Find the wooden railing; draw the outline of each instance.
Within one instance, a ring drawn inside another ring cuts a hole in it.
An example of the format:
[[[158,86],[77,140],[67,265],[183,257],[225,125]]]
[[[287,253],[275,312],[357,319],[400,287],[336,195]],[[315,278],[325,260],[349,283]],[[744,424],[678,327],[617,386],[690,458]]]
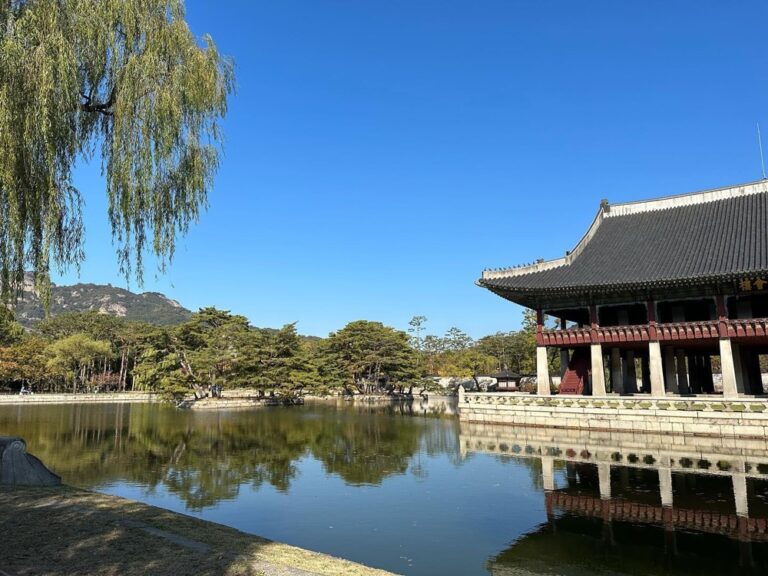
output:
[[[539,345],[550,346],[558,346],[563,347],[583,345],[591,343],[591,330],[587,328],[573,328],[562,330],[545,330],[539,334],[537,340]]]
[[[756,319],[746,319],[728,320],[728,337],[747,337],[764,336],[768,335],[768,318],[760,318]]]
[[[646,342],[650,340],[650,325],[634,325],[618,326],[600,327],[596,329],[598,342],[601,343],[641,342]]]
[[[542,331],[538,334],[537,343],[544,346],[569,347],[598,343],[605,344],[644,342],[655,340],[662,342],[705,340],[713,340],[720,337],[721,322],[717,320],[710,321],[682,322],[618,326],[604,326],[593,328],[574,328]],[[723,322],[725,333],[721,336],[736,337],[768,337],[768,318],[757,318],[753,319],[730,319]]]
[[[700,340],[703,339],[717,339],[719,336],[719,321],[714,320],[712,321],[688,322],[665,323],[657,325],[658,341]]]

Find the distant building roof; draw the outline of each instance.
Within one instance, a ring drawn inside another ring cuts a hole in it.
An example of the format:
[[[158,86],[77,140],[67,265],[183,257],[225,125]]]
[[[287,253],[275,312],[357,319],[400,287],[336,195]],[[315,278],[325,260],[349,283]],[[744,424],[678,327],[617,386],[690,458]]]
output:
[[[518,380],[524,377],[520,374],[515,372],[509,371],[502,371],[495,374],[491,374],[490,377],[499,380],[499,379],[508,380]]]
[[[647,201],[611,205],[604,200],[592,225],[577,246],[563,258],[510,269],[484,271],[478,284],[514,301],[527,302],[526,294],[585,293],[615,290],[693,285],[738,279],[748,274],[768,274],[768,181],[761,181],[749,184]]]

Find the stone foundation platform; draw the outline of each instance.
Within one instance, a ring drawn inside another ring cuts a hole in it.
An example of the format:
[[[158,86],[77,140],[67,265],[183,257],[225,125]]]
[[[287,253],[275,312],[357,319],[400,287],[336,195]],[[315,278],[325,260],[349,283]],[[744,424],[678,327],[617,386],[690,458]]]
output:
[[[661,397],[608,395],[604,396],[552,396],[506,393],[459,393],[459,416],[462,421],[519,426],[604,431],[637,432],[677,435],[696,435],[718,437],[733,437],[768,438],[768,398],[747,397],[726,400],[721,397]]]

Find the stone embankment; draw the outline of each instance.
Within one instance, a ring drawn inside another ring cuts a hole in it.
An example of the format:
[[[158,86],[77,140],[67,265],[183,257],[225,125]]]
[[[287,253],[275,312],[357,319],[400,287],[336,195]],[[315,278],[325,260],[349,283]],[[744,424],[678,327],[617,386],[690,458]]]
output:
[[[676,435],[701,435],[719,437],[741,437],[768,438],[768,399],[749,397],[727,400],[717,396],[673,397],[655,398],[641,395],[629,397],[615,395],[601,396],[548,396],[512,393],[459,393],[459,414],[462,421],[534,427],[653,433]]]
[[[78,394],[72,393],[50,394],[46,393],[34,394],[0,394],[0,405],[47,404],[74,404],[97,403],[145,403],[159,401],[159,396],[153,393],[145,392],[124,392],[120,393],[88,393]]]

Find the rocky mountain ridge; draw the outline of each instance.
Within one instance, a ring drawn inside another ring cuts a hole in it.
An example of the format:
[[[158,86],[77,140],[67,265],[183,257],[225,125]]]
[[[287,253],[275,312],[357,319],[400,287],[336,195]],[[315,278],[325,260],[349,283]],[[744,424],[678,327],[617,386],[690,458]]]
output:
[[[52,285],[50,315],[54,316],[68,312],[81,312],[93,310],[105,314],[121,317],[130,320],[162,325],[178,324],[189,319],[192,313],[177,302],[158,292],[135,293],[125,289],[113,286],[88,283],[80,283],[69,286]],[[15,306],[16,319],[28,329],[44,318],[44,309],[31,277],[27,276],[24,282],[22,293]]]

